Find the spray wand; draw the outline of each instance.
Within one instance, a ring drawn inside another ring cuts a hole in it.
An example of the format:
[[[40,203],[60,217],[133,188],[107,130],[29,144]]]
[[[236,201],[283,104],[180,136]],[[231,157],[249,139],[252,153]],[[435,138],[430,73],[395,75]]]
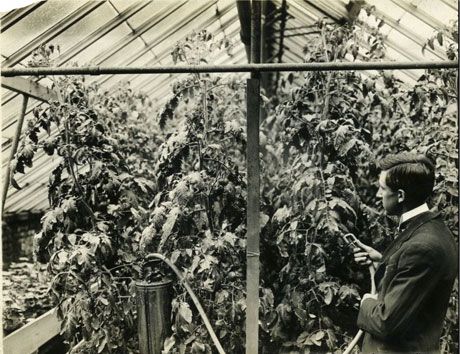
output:
[[[347,245],[354,248],[361,248],[357,239],[356,236],[351,233],[349,233],[342,236]],[[360,329],[342,354],[350,354],[353,349],[356,345],[364,333],[363,330]],[[369,267],[370,278],[371,282],[371,294],[376,294],[375,275],[375,268],[372,262]]]

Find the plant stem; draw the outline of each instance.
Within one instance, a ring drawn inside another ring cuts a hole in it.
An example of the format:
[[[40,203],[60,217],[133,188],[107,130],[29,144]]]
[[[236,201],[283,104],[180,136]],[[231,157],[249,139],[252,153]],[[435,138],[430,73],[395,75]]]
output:
[[[96,219],[93,211],[85,199],[81,185],[80,185],[73,168],[73,165],[71,155],[69,136],[68,125],[67,118],[64,125],[65,130],[66,148],[67,152],[67,156],[65,156],[65,161],[66,159],[68,169],[71,175],[75,185],[81,197],[81,201],[89,213],[91,219],[92,227],[95,227]]]
[[[218,160],[210,158],[203,158],[204,160],[216,162],[217,163],[223,167],[231,173],[232,173],[232,170],[222,162]]]
[[[207,138],[208,122],[209,116],[208,118],[207,101],[207,81],[204,81],[204,91],[202,96],[203,112],[203,117],[204,121],[203,126],[204,126],[204,130],[203,134],[204,142],[207,142]]]

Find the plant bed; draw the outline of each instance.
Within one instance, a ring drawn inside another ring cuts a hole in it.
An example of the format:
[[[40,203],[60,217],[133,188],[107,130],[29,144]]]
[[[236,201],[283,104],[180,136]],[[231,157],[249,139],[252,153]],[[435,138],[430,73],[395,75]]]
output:
[[[46,266],[32,263],[27,258],[23,257],[17,262],[11,263],[9,269],[3,272],[3,332],[4,336],[12,332],[35,319],[56,305],[49,296],[48,290],[51,279],[46,270]]]

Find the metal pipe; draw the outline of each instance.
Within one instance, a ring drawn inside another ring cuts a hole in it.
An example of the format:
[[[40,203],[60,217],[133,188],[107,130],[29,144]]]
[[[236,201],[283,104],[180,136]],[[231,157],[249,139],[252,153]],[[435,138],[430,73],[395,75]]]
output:
[[[247,268],[246,282],[247,292],[246,325],[246,354],[258,354],[258,347],[259,281],[260,266],[259,259],[260,224],[259,220],[260,212],[260,182],[259,143],[259,126],[260,104],[260,81],[257,79],[248,79],[247,84],[247,187],[247,244],[246,248]]]
[[[246,257],[247,259],[246,284],[246,354],[258,354],[259,304],[259,299],[260,265],[259,259],[260,225],[259,221],[260,207],[260,178],[259,155],[259,132],[260,110],[260,72],[256,71],[251,71],[251,79],[247,79],[247,85],[246,89],[247,93],[247,145],[246,149],[247,157],[247,235]],[[261,58],[261,2],[258,0],[251,0],[251,64],[259,63]]]
[[[127,74],[163,74],[186,73],[213,72],[263,72],[294,71],[330,71],[353,70],[394,70],[403,69],[407,70],[414,69],[438,69],[447,68],[458,69],[458,60],[453,61],[428,61],[406,62],[330,62],[308,63],[275,63],[227,65],[193,65],[132,67],[104,67],[100,66],[55,68],[48,67],[36,68],[2,68],[1,72],[1,76],[7,77],[18,76],[39,76],[62,75],[104,75]]]
[[[275,28],[276,21],[274,21],[278,13],[278,10],[273,0],[262,1],[262,7],[261,44],[261,63],[270,63],[275,51],[275,49],[278,45],[275,34],[277,31]],[[270,72],[265,72],[261,74],[261,89],[264,89],[266,96],[271,97],[275,91],[274,73]],[[266,116],[265,110],[261,110],[261,120],[264,120]]]
[[[250,62],[251,49],[250,48],[251,39],[250,34],[250,0],[237,0],[236,2],[239,20],[240,22],[240,37],[243,44],[244,44],[248,62]]]
[[[285,33],[286,31],[285,29],[287,17],[287,7],[286,0],[282,0],[281,10],[280,27],[279,34],[280,32],[279,39],[279,48],[277,56],[278,60],[278,64],[282,62],[282,58],[284,51],[284,44],[283,46],[284,40],[287,36]],[[280,75],[280,71],[276,73],[275,86],[275,92],[277,92]]]
[[[247,188],[248,192],[247,201],[247,244],[246,251],[247,263],[246,286],[247,290],[246,299],[247,306],[246,311],[246,354],[257,354],[258,350],[259,304],[259,289],[260,273],[259,250],[260,226],[259,222],[260,206],[260,180],[259,157],[259,132],[260,110],[260,72],[251,71],[251,79],[247,80]],[[261,3],[257,0],[252,0],[251,5],[251,64],[260,63],[261,55]]]
[[[250,42],[251,48],[251,57],[250,64],[260,63],[260,59],[261,49],[260,45],[261,29],[261,4],[259,0],[252,0],[251,3],[251,44]]]
[[[19,119],[18,120],[16,131],[13,142],[8,162],[5,179],[2,194],[2,218],[4,214],[4,208],[7,196],[9,185],[10,184],[11,162],[14,157],[16,153],[19,142],[20,137],[25,116],[29,97],[28,95],[23,95],[23,102]]]

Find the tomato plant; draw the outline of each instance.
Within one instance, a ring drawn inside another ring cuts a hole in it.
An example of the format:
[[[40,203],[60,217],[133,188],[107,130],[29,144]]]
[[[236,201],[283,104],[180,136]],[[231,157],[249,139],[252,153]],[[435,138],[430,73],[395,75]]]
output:
[[[159,158],[155,167],[160,192],[154,199],[149,226],[145,228],[141,242],[144,252],[155,251],[165,254],[185,272],[185,276],[197,293],[221,342],[229,352],[240,352],[244,350],[242,341],[245,315],[244,275],[245,257],[246,210],[245,143],[245,96],[243,83],[236,77],[223,78],[217,75],[201,74],[191,74],[173,83],[172,93],[160,115],[161,122],[176,122],[176,128],[159,148]],[[181,285],[177,283],[173,302],[173,334],[165,343],[165,352],[211,352],[212,343],[185,290]],[[206,61],[213,51],[232,49],[225,38],[218,40],[205,30],[191,35],[176,45],[172,53],[175,61],[195,64]]]
[[[261,265],[264,288],[261,299],[261,325],[266,343],[271,343],[271,351],[284,350],[304,353],[315,352],[340,352],[356,330],[355,319],[361,293],[369,290],[368,276],[354,266],[348,249],[343,244],[340,235],[350,232],[367,243],[383,251],[396,227],[395,221],[385,217],[375,199],[377,175],[375,161],[389,153],[408,150],[429,154],[437,163],[437,184],[432,203],[443,211],[450,228],[457,236],[458,224],[458,182],[458,144],[456,119],[457,91],[454,70],[427,70],[413,87],[407,87],[391,73],[383,72],[375,76],[365,76],[356,72],[309,72],[304,74],[301,87],[293,85],[293,73],[285,78],[278,93],[280,102],[269,115],[263,126],[268,141],[264,148],[265,155],[262,196],[270,219],[263,230]],[[353,60],[358,57],[362,60],[378,59],[384,54],[385,44],[378,31],[379,21],[374,29],[359,21],[343,26],[319,21],[316,36],[305,50],[307,61]],[[442,341],[444,349],[457,346],[454,340],[456,321],[451,315],[457,307],[454,291]],[[447,49],[455,53],[450,42]],[[374,16],[370,8],[368,16]]]
[[[52,274],[51,291],[58,304],[68,340],[72,346],[82,340],[81,352],[135,353],[137,345],[134,281],[141,279],[154,281],[168,275],[168,270],[157,264],[144,268],[144,255],[158,251],[172,260],[182,271],[198,295],[226,351],[233,353],[244,352],[246,211],[245,121],[246,111],[244,84],[240,77],[211,74],[183,75],[172,83],[171,94],[157,112],[146,95],[129,90],[129,84],[109,93],[79,77],[54,79],[61,100],[35,109],[12,165],[12,184],[20,189],[13,174],[25,172],[40,149],[58,159],[59,165],[50,173],[49,194],[51,208],[42,219],[42,230],[36,237],[36,254]],[[369,288],[367,274],[352,263],[350,251],[339,237],[350,231],[365,242],[381,249],[386,246],[395,224],[380,211],[375,198],[377,174],[375,160],[392,151],[413,150],[429,154],[438,162],[437,185],[433,200],[443,211],[453,231],[458,230],[458,174],[456,106],[457,89],[452,70],[428,70],[413,87],[408,87],[388,72],[366,76],[356,72],[308,72],[300,77],[301,86],[294,85],[293,73],[283,78],[275,101],[264,99],[268,117],[261,123],[261,260],[260,319],[261,345],[269,352],[340,352],[357,329],[355,324],[360,294]],[[321,20],[305,51],[305,61],[375,60],[384,57],[385,42],[379,31],[381,20],[372,26],[361,20],[341,26]],[[212,342],[182,285],[175,283],[172,304],[172,333],[163,344],[166,353],[212,353]],[[222,50],[231,55],[231,42],[203,31],[193,33],[172,48],[174,62],[192,64],[205,63]],[[446,351],[458,346],[453,342],[458,324],[455,292],[441,342]],[[450,59],[456,52],[445,30],[437,44],[446,46]],[[54,48],[41,50],[36,59],[45,64]]]
[[[134,280],[142,278],[142,271],[138,257],[139,241],[143,227],[148,223],[148,206],[156,192],[156,180],[152,172],[157,147],[162,141],[162,134],[152,121],[152,105],[144,94],[133,93],[128,85],[121,86],[109,94],[95,85],[87,85],[82,77],[67,77],[54,79],[54,87],[61,98],[57,101],[35,108],[30,119],[15,158],[11,163],[13,173],[24,173],[27,166],[31,168],[34,155],[43,152],[54,157],[59,163],[51,172],[48,186],[50,209],[42,218],[42,231],[35,236],[35,253],[37,260],[48,263],[48,270],[51,275],[51,293],[57,302],[66,337],[72,346],[83,340],[80,347],[83,352],[99,352],[106,351],[126,353],[136,349],[135,303],[132,299]],[[20,189],[16,182],[12,178],[12,184]]]

